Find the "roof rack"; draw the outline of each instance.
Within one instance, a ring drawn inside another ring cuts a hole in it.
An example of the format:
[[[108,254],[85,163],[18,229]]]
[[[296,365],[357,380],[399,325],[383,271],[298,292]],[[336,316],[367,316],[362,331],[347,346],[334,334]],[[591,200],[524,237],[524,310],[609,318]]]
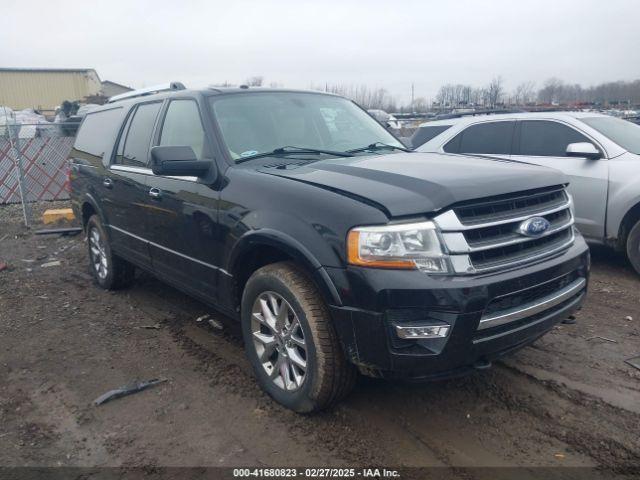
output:
[[[445,114],[441,114],[434,116],[433,120],[449,119],[456,118],[461,118],[467,116],[485,115],[492,114],[499,114],[522,113],[526,111],[519,109],[484,109],[470,112],[466,112]]]
[[[121,94],[110,97],[107,103],[111,103],[126,99],[134,98],[158,93],[168,91],[172,91],[185,90],[186,88],[184,84],[180,82],[170,82],[170,83],[153,86],[135,90]]]

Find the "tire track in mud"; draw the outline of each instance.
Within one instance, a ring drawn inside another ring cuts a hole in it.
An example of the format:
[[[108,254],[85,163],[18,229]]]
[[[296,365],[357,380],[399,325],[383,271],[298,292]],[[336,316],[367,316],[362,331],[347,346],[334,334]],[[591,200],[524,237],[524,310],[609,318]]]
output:
[[[570,445],[577,450],[595,459],[601,466],[621,474],[639,473],[640,460],[640,415],[611,405],[597,398],[580,391],[572,389],[553,380],[541,380],[530,374],[521,370],[514,366],[503,363],[498,365],[498,369],[523,378],[529,386],[551,393],[556,399],[570,404],[564,410],[565,414],[553,415],[553,405],[542,404],[538,401],[546,396],[541,394],[536,396],[514,394],[512,390],[501,385],[494,389],[506,403],[518,406],[539,420],[548,420],[539,422],[546,434]],[[585,414],[591,416],[592,421],[597,420],[597,433],[593,431],[593,423],[584,422]],[[617,439],[626,439],[626,443]]]
[[[221,388],[224,392],[254,399],[261,414],[279,419],[291,433],[290,441],[300,440],[322,449],[334,456],[338,465],[391,465],[388,454],[378,443],[370,440],[384,434],[373,425],[366,426],[367,435],[361,435],[362,426],[355,424],[347,416],[344,408],[340,407],[313,415],[300,415],[282,407],[270,399],[256,383],[250,364],[245,358],[241,339],[225,328],[221,331],[215,330],[204,323],[200,325],[194,323],[193,306],[197,303],[188,298],[188,308],[181,308],[180,303],[172,303],[164,296],[152,291],[153,302],[145,302],[141,298],[136,299],[136,306],[153,318],[162,318],[162,322],[167,328],[174,342],[187,354],[197,361],[196,371],[206,377],[211,387]],[[223,324],[227,327],[233,321],[224,317]],[[202,309],[209,310],[200,303],[195,310]],[[211,314],[212,318],[221,319],[221,315]]]
[[[471,442],[457,443],[466,434],[453,421],[452,414],[443,409],[436,424],[446,426],[451,420],[452,426],[449,431],[433,437],[423,430],[424,423],[416,420],[417,413],[399,418],[392,407],[403,404],[393,399],[393,386],[379,386],[386,393],[374,394],[370,401],[360,402],[349,399],[332,410],[311,416],[301,416],[277,405],[257,386],[249,363],[245,359],[240,333],[233,333],[235,322],[220,315],[211,315],[226,326],[221,332],[206,325],[195,324],[194,319],[209,308],[178,293],[150,291],[144,288],[130,297],[137,307],[153,318],[160,318],[181,350],[198,360],[197,370],[207,378],[211,386],[222,388],[226,392],[252,398],[266,415],[274,415],[286,422],[293,438],[312,439],[315,444],[348,463],[359,465],[385,464],[401,466],[408,455],[398,454],[389,433],[392,429],[396,440],[415,443],[413,454],[424,455],[428,464],[449,467],[450,473],[462,478],[473,478],[469,471],[456,466],[478,461],[487,465],[514,465],[503,457],[506,452],[475,445]],[[451,398],[468,403],[480,398],[494,402],[498,412],[517,412],[521,428],[530,428],[591,458],[596,464],[619,473],[628,473],[640,463],[640,448],[634,447],[630,433],[640,424],[639,417],[551,381],[543,381],[508,365],[498,364],[489,375],[461,383],[461,392],[455,386],[444,388]],[[433,399],[412,393],[415,401],[424,406]],[[392,404],[375,412],[371,405],[389,400]],[[481,430],[486,426],[481,418],[472,429]],[[516,435],[507,428],[504,435]],[[590,417],[590,422],[580,421],[586,417]],[[153,280],[150,285],[159,287]]]

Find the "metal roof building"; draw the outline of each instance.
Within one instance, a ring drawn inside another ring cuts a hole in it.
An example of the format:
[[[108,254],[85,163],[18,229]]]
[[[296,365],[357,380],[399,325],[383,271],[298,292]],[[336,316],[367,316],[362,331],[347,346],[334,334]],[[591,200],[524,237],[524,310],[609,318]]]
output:
[[[65,100],[74,101],[82,101],[86,96],[99,94],[102,86],[97,72],[93,69],[60,69],[38,68],[0,68],[0,106],[7,106],[15,110],[21,110],[27,108],[33,108],[45,111],[52,111]]]
[[[101,94],[106,97],[110,97],[124,93],[129,92],[133,90],[132,88],[118,83],[107,80],[102,82]]]

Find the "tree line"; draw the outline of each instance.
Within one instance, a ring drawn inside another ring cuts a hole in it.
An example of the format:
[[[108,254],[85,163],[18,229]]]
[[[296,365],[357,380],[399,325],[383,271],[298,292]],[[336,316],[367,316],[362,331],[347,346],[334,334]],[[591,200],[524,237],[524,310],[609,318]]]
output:
[[[549,105],[576,106],[594,105],[605,108],[609,107],[628,108],[640,105],[640,80],[607,82],[585,88],[578,84],[569,84],[555,77],[549,78],[538,87],[534,82],[529,81],[520,83],[513,90],[507,90],[502,76],[496,76],[486,85],[478,87],[467,84],[445,84],[440,87],[435,98],[430,99],[420,96],[407,103],[402,104],[384,88],[373,88],[366,85],[355,85],[331,83],[313,84],[309,88],[340,95],[351,99],[366,109],[378,109],[390,112],[424,112],[435,109],[446,110],[456,108],[495,108]],[[246,79],[245,84],[251,86],[265,86],[264,76],[254,76]],[[269,87],[281,87],[280,83],[270,82]],[[231,86],[228,82],[216,86]]]
[[[494,108],[506,106],[528,106],[547,105],[580,106],[591,105],[605,108],[616,106],[622,108],[640,105],[640,80],[608,82],[585,88],[578,84],[569,84],[555,77],[549,78],[537,89],[535,82],[524,82],[517,85],[513,90],[509,91],[505,88],[502,77],[495,77],[487,86],[476,88],[469,85],[459,84],[449,84],[441,86],[432,106],[443,108],[463,108],[467,106],[490,108]]]

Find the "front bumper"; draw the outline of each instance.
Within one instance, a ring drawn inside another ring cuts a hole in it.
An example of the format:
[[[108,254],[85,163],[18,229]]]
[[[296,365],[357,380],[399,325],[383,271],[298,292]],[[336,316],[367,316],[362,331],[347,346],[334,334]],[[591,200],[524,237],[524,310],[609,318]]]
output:
[[[334,323],[348,358],[365,373],[376,376],[421,379],[434,379],[459,375],[488,364],[510,352],[531,343],[579,308],[585,299],[589,272],[589,251],[582,237],[577,235],[574,244],[560,255],[536,264],[505,272],[474,276],[440,277],[430,276],[418,271],[399,271],[350,267],[346,269],[326,268],[342,300],[343,306],[331,306]],[[396,326],[411,325],[418,323],[450,325],[447,338],[401,339],[396,332]],[[571,292],[557,301],[557,292]],[[501,317],[508,321],[490,321]],[[549,308],[539,308],[546,302]]]

